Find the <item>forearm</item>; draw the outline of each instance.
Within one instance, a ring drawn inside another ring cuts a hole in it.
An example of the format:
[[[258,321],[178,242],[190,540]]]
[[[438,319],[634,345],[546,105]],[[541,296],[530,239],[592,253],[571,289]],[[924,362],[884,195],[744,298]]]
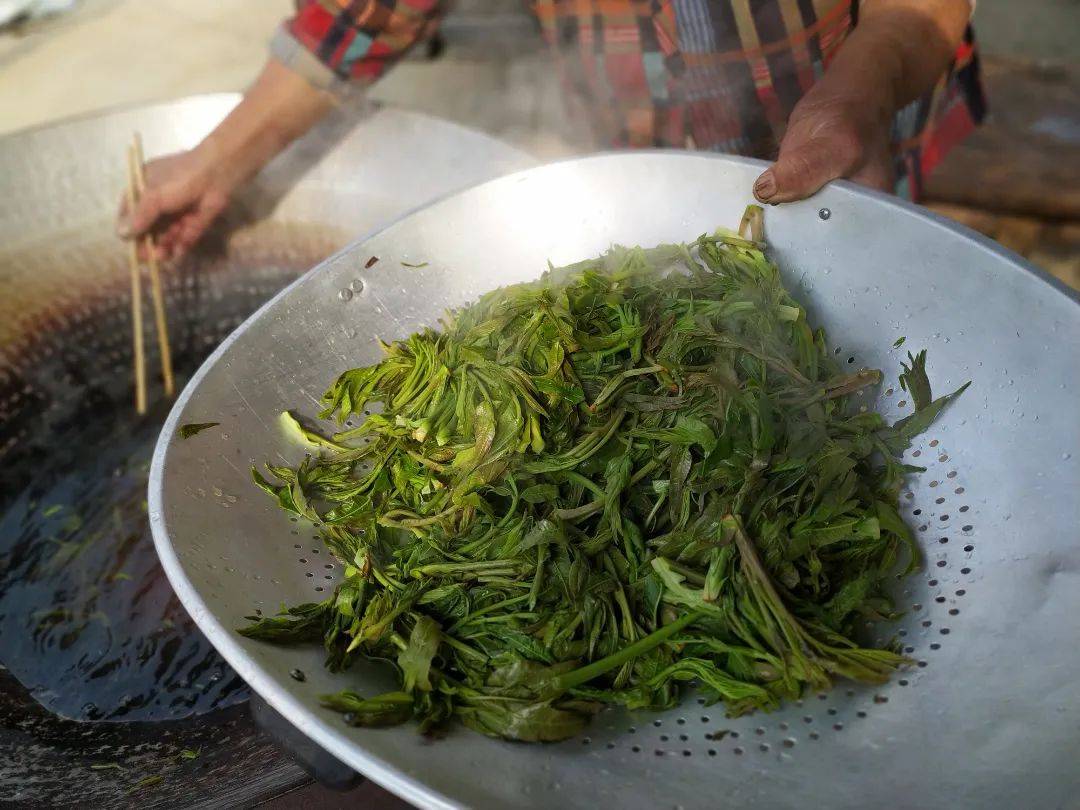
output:
[[[248,180],[276,155],[320,120],[333,106],[333,96],[328,92],[317,88],[275,60],[271,58],[242,100],[197,148],[207,162],[226,175],[226,184],[234,187]]]
[[[825,73],[822,83],[841,82],[864,99],[879,115],[889,116],[933,87],[950,63],[960,42],[971,11],[970,0],[865,0],[861,4],[858,22]]]

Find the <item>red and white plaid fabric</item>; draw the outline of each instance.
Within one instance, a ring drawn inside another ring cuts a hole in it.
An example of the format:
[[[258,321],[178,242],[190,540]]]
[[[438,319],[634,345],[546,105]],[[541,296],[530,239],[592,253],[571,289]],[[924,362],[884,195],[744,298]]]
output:
[[[686,147],[774,158],[793,106],[823,73],[858,19],[858,0],[534,0],[533,8],[560,70],[568,98],[589,117],[601,142],[624,147]],[[433,31],[443,10],[439,0],[300,0],[296,16],[286,23],[286,33],[339,79],[371,83],[409,49]],[[933,90],[896,114],[893,133],[899,194],[917,199],[924,179],[950,148],[970,132],[986,113],[973,34],[969,28],[951,67]]]

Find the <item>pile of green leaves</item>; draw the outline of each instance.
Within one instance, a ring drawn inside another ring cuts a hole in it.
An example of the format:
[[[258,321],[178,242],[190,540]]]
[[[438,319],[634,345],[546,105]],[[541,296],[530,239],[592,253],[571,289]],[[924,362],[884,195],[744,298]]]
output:
[[[346,568],[331,598],[252,621],[242,634],[280,643],[323,642],[329,668],[342,671],[358,656],[394,662],[401,690],[373,697],[348,691],[323,698],[351,724],[377,727],[414,719],[427,731],[455,718],[486,735],[545,742],[572,737],[603,704],[659,709],[675,705],[686,682],[734,716],[829,687],[836,678],[882,683],[905,660],[894,651],[865,648],[855,641],[855,627],[895,615],[882,583],[918,565],[918,548],[896,509],[901,479],[912,470],[897,458],[959,392],[932,400],[921,352],[901,374],[916,411],[892,426],[861,405],[864,389],[881,381],[878,370],[842,371],[762,250],[759,209],[751,207],[747,237],[721,230],[690,245],[613,249],[602,257],[548,272],[540,280],[496,290],[447,318],[441,330],[427,330],[386,346],[378,364],[344,372],[325,395],[322,414],[347,428],[327,437],[289,417],[318,451],[295,468],[267,465],[272,481],[253,469],[254,480],[286,510],[319,525],[329,547]],[[358,427],[342,424],[369,411]]]

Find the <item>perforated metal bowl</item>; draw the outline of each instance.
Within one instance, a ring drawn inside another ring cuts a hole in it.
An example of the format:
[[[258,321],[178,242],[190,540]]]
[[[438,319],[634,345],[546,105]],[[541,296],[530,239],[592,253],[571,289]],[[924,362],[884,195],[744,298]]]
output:
[[[760,163],[672,152],[591,157],[516,173],[441,201],[343,250],[288,288],[233,334],[204,365],[174,407],[155,452],[149,504],[154,536],[167,573],[189,612],[236,670],[287,718],[340,758],[408,800],[431,806],[692,807],[753,804],[766,807],[1060,807],[1076,802],[1080,652],[1075,642],[1080,605],[1080,425],[1076,349],[1080,344],[1080,306],[1070,293],[987,240],[904,203],[839,183],[808,201],[767,211],[769,249],[816,321],[827,326],[836,352],[851,364],[883,367],[889,380],[866,404],[894,417],[907,410],[894,375],[907,349],[930,348],[930,378],[942,392],[970,378],[974,384],[909,454],[928,471],[911,479],[902,503],[927,555],[924,571],[899,586],[908,614],[896,625],[866,630],[879,641],[898,633],[917,664],[881,688],[842,683],[828,694],[810,694],[775,713],[726,720],[721,705],[705,709],[690,695],[679,709],[661,714],[609,711],[596,718],[586,737],[546,746],[505,743],[457,728],[447,740],[431,743],[407,726],[388,730],[351,729],[317,703],[318,694],[348,686],[370,694],[391,686],[387,671],[360,666],[339,677],[324,672],[321,650],[288,649],[246,640],[233,631],[252,610],[316,599],[332,589],[339,570],[308,525],[293,522],[248,482],[248,466],[271,457],[294,464],[306,452],[283,433],[276,415],[289,406],[313,415],[319,395],[340,370],[377,359],[376,337],[399,338],[494,286],[535,277],[547,266],[595,255],[614,242],[646,245],[688,238],[739,219]],[[174,439],[178,424],[220,421],[221,426],[185,441]],[[288,677],[298,667],[308,676],[302,683]]]

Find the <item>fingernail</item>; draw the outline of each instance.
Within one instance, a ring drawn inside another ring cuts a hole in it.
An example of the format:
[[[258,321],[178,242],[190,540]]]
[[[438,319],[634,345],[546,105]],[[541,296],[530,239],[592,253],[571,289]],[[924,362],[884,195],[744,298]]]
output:
[[[772,170],[766,170],[757,180],[753,188],[753,192],[756,198],[762,202],[767,202],[777,191],[776,181]]]
[[[116,232],[119,237],[125,239],[130,238],[132,234],[129,220],[126,217],[117,221],[116,228]]]

